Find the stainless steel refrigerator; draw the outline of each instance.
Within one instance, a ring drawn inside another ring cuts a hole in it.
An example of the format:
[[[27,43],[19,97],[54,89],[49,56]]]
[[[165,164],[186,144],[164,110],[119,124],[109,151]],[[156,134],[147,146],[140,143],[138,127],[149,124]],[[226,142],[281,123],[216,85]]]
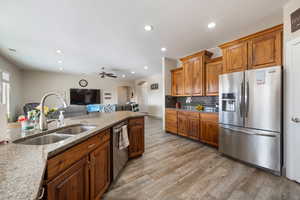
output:
[[[280,175],[282,163],[281,151],[282,134],[281,136],[282,124],[282,66],[272,67],[220,75],[219,80],[219,103],[220,107],[219,118],[220,128],[219,143],[219,151],[224,154],[237,159],[254,165],[263,168],[270,170],[274,173]]]

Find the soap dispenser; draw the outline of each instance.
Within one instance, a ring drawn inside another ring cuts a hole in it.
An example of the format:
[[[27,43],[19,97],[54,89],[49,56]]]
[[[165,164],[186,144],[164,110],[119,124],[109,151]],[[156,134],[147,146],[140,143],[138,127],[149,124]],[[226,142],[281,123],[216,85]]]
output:
[[[60,111],[60,114],[58,120],[58,127],[61,127],[65,125],[64,120],[64,115],[62,114],[66,111]]]

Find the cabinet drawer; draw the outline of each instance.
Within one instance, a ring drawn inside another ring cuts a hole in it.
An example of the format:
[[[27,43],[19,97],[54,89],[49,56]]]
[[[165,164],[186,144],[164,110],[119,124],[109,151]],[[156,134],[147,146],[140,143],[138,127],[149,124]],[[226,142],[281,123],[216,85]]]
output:
[[[129,120],[129,124],[130,126],[133,125],[144,125],[144,117],[140,117],[138,118],[134,118]]]
[[[47,180],[49,180],[53,178],[61,172],[68,168],[69,167],[77,161],[81,159],[81,158],[89,153],[97,147],[107,141],[110,137],[110,132],[109,130],[105,130],[81,143],[75,146],[74,146],[67,150],[48,160],[47,165]]]
[[[201,121],[209,121],[218,123],[219,117],[217,113],[201,113],[200,115]]]
[[[193,112],[186,112],[186,115],[190,118],[195,118],[199,119],[199,113]]]

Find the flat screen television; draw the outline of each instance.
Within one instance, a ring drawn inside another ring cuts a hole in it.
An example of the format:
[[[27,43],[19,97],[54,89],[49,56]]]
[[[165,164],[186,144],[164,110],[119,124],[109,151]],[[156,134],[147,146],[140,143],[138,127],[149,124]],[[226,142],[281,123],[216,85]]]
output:
[[[81,105],[96,104],[100,104],[100,90],[96,89],[70,89],[70,104],[73,105]]]

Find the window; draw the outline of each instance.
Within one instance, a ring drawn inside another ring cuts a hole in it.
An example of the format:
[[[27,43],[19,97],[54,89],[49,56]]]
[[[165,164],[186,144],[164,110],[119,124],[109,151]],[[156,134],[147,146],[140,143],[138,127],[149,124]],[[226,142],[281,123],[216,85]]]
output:
[[[1,83],[0,87],[1,97],[1,104],[6,104],[7,108],[7,117],[10,118],[10,74],[7,72],[1,72]]]

